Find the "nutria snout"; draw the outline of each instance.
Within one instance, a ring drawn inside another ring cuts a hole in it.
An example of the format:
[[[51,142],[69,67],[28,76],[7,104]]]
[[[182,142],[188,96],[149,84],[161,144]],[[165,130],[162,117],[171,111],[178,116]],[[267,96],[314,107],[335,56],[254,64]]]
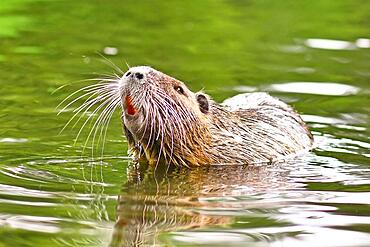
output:
[[[312,147],[313,138],[306,125],[294,109],[281,101],[265,93],[253,93],[245,96],[242,101],[239,101],[237,107],[226,104],[217,104],[207,95],[202,92],[194,93],[188,89],[184,83],[161,72],[147,66],[131,67],[120,79],[118,88],[121,102],[123,128],[133,155],[136,159],[145,160],[152,164],[157,164],[161,162],[182,166],[195,166],[211,164],[249,164],[259,162],[270,162]]]

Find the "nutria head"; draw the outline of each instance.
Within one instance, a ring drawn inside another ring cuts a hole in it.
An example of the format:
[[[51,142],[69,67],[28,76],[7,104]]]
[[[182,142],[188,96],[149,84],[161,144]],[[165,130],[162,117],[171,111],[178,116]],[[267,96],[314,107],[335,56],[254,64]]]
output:
[[[122,108],[122,120],[126,136],[133,151],[138,158],[140,156],[152,163],[163,161],[172,164],[189,166],[210,163],[209,150],[208,149],[211,138],[208,126],[209,99],[204,93],[194,93],[188,89],[184,83],[160,72],[152,68],[144,66],[130,68],[121,78],[119,84]]]

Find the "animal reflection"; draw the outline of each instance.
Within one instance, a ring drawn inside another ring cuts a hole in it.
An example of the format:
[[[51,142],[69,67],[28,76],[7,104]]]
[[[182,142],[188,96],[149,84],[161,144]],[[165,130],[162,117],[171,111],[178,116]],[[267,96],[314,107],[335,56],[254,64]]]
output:
[[[124,184],[122,192],[119,196],[117,210],[117,218],[110,246],[160,246],[159,237],[161,233],[166,232],[206,227],[216,227],[230,224],[234,221],[232,216],[218,214],[212,209],[223,208],[247,208],[253,206],[245,201],[231,202],[222,198],[237,196],[246,196],[268,190],[273,190],[300,185],[288,180],[287,170],[278,169],[274,166],[212,166],[189,170],[185,169],[160,170],[144,165],[137,165],[128,172],[128,182]]]

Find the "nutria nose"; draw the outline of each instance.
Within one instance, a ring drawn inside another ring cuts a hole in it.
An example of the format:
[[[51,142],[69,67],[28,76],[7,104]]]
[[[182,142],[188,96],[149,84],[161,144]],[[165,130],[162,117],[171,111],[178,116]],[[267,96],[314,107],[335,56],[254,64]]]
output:
[[[141,83],[141,84],[145,83],[145,81],[144,79],[152,72],[155,70],[147,66],[135,66],[137,67],[132,67],[128,69],[122,77],[126,79],[125,80],[129,81],[133,80]],[[0,1],[1,3],[1,0]]]
[[[138,72],[137,72],[133,74],[137,79],[141,80],[142,78],[143,80],[144,75],[142,73]],[[125,76],[128,77],[131,75],[132,75],[132,74],[130,71],[126,73]]]
[[[136,74],[135,72],[135,77],[140,80],[144,78],[142,77],[144,77],[142,73],[137,72]]]

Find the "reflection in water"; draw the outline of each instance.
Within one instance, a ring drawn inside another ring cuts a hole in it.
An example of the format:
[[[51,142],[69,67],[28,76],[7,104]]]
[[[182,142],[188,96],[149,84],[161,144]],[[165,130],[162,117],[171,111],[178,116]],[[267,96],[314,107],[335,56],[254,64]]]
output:
[[[356,46],[360,48],[370,48],[370,39],[360,38],[361,39],[357,39],[356,42]]]
[[[119,197],[117,212],[117,219],[112,239],[111,246],[151,246],[158,242],[158,236],[165,231],[169,231],[226,225],[233,224],[233,217],[227,212],[244,209],[259,207],[270,207],[275,204],[262,205],[247,199],[250,195],[263,192],[291,188],[298,188],[303,185],[289,180],[287,175],[288,171],[284,169],[280,169],[282,165],[276,164],[274,165],[252,166],[216,166],[200,168],[191,170],[185,169],[174,169],[170,171],[157,169],[143,165],[139,165],[130,171],[129,180],[124,186],[122,193]],[[242,200],[237,200],[238,197],[247,197]]]
[[[279,164],[256,166],[217,166],[205,167],[192,170],[174,169],[167,171],[163,168],[157,169],[143,165],[138,165],[131,168],[128,179],[118,199],[117,216],[111,240],[110,246],[162,246],[166,244],[172,245],[237,246],[248,243],[254,243],[263,246],[350,246],[351,242],[358,246],[365,246],[370,240],[369,234],[352,231],[353,224],[366,225],[370,218],[365,215],[350,216],[345,214],[348,203],[355,203],[359,212],[365,211],[369,203],[369,192],[354,192],[314,191],[317,183],[333,184],[338,183],[358,185],[358,182],[369,181],[363,173],[366,168],[360,166],[349,171],[346,164],[332,158],[311,154],[301,159],[309,158],[309,162],[302,160],[297,160]],[[314,186],[307,191],[307,185]],[[344,237],[336,239],[338,234]],[[357,241],[352,240],[356,235]],[[358,170],[357,175],[353,170]]]
[[[338,50],[351,50],[356,48],[356,47],[353,43],[346,41],[339,40],[321,39],[308,39],[305,41],[305,45],[309,46],[308,47],[321,49]]]
[[[28,140],[24,138],[1,138],[0,141],[0,143],[20,143],[27,142]]]
[[[115,47],[106,47],[103,49],[103,53],[106,55],[117,55],[118,51],[119,50]]]
[[[333,50],[352,50],[358,48],[370,48],[370,39],[360,38],[353,43],[348,41],[337,40],[325,39],[308,39],[305,41],[305,45],[312,48],[322,49]]]
[[[353,86],[338,83],[322,82],[289,82],[291,83],[273,84],[266,88],[266,90],[271,91],[283,92],[300,93],[312,94],[323,95],[332,95],[339,96],[357,94],[359,91],[359,89]]]

